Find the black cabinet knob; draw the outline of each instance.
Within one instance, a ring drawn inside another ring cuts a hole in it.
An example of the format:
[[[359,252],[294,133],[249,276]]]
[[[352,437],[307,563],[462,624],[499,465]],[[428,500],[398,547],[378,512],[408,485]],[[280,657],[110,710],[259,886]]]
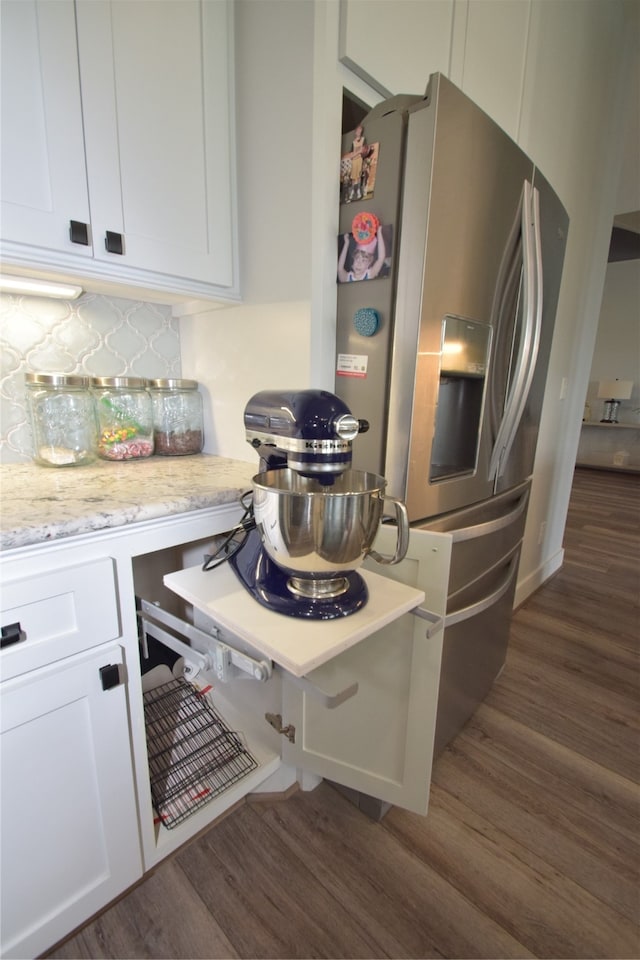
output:
[[[119,664],[109,664],[100,668],[99,672],[103,690],[107,690],[119,685],[121,681],[120,676]]]
[[[117,233],[110,231],[106,231],[105,238],[105,247],[108,252],[120,255],[124,254],[123,243],[123,238],[122,234]]]
[[[26,640],[26,632],[21,627],[20,622],[10,624],[1,627],[0,648],[3,648],[22,641]]]
[[[83,245],[89,245],[89,231],[88,224],[80,221],[70,220],[70,236],[71,242]]]

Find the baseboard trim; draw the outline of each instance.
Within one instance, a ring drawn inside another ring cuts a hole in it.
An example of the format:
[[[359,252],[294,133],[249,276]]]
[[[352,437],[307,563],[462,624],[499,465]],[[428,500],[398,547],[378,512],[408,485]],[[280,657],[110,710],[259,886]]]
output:
[[[516,609],[549,579],[562,567],[564,556],[564,549],[562,548],[537,568],[523,580],[518,582],[516,588],[514,602],[514,609]]]

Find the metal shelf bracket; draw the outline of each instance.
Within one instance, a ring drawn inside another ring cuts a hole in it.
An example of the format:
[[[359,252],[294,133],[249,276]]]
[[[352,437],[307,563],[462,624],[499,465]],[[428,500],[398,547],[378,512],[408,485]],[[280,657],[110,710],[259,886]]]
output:
[[[139,598],[139,609],[144,643],[148,631],[160,641],[185,659],[185,677],[191,681],[200,671],[212,671],[221,682],[228,682],[243,673],[258,681],[265,682],[272,676],[272,663],[267,660],[257,660],[243,653],[219,639],[218,628],[214,627],[211,633],[206,632],[164,610],[159,606]],[[165,630],[164,625],[192,642],[191,646]]]

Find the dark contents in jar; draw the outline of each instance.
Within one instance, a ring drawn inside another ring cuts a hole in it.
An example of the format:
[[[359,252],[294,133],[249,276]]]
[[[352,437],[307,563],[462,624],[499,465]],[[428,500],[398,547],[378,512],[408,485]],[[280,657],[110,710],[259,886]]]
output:
[[[155,453],[162,455],[181,455],[196,454],[201,452],[203,443],[203,432],[200,430],[187,430],[183,431],[169,431],[171,432],[157,431],[154,432],[154,439]]]

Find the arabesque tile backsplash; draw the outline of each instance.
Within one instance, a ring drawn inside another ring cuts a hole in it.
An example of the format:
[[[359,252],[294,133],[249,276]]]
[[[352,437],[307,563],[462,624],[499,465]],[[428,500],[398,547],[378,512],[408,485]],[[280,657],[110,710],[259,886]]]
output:
[[[0,294],[0,463],[24,462],[31,458],[31,433],[26,403],[24,374],[28,372],[82,374],[93,376],[139,376],[151,378],[180,377],[181,365],[178,319],[172,317],[170,306],[86,293],[75,301],[62,301],[33,297]]]

